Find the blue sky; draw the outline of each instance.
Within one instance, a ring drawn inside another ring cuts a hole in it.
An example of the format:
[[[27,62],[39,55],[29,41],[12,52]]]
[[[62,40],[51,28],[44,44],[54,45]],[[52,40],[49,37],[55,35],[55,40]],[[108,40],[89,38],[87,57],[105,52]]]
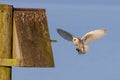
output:
[[[55,68],[29,68],[13,67],[12,71],[12,75],[13,79],[11,80],[41,80],[39,79],[46,80],[120,80],[120,47],[119,43],[120,39],[119,35],[120,31],[120,1],[118,0],[66,0],[58,0],[60,1],[53,0],[49,1],[51,0],[45,1],[41,0],[1,0],[0,3],[9,4],[13,5],[14,7],[25,8],[45,8],[47,16],[50,35],[51,39],[56,39],[59,41],[56,43],[52,43],[52,46],[55,64]],[[87,32],[96,29],[102,28],[107,29],[108,33],[105,37],[89,44],[90,48],[89,52],[84,55],[80,55],[76,52],[75,47],[72,43],[65,40],[58,35],[56,31],[57,28],[61,28],[79,37],[81,37]]]

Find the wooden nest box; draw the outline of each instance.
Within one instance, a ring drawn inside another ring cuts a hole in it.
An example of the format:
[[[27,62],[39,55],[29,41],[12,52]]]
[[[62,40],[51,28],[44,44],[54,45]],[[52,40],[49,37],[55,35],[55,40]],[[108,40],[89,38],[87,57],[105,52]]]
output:
[[[22,8],[14,8],[13,13],[13,55],[13,59],[18,59],[16,60],[20,63],[19,64],[18,66],[27,67],[54,67],[54,62],[52,52],[50,37],[48,27],[46,15],[45,9],[38,9]]]

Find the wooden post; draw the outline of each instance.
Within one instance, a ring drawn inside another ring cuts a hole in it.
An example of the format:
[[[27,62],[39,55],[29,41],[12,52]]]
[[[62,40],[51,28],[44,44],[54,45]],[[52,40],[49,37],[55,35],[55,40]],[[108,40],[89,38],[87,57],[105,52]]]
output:
[[[15,7],[13,11],[13,6],[11,5],[0,4],[0,80],[11,80],[11,66],[15,66],[32,67],[54,67],[54,62],[52,54],[52,48],[50,43],[51,41],[56,42],[56,40],[50,40],[49,32],[48,28],[46,15],[45,13],[45,9],[15,9]]]
[[[0,59],[10,59],[11,58],[12,50],[12,6],[10,5],[0,4]],[[11,67],[5,66],[0,66],[0,80],[11,80]]]

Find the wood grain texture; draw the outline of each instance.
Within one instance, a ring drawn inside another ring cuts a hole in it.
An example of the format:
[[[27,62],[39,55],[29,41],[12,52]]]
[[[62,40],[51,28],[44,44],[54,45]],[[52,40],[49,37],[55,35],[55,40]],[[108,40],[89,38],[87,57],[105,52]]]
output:
[[[10,5],[0,4],[0,59],[7,59],[11,58],[12,52],[12,6]],[[4,67],[6,66],[2,67],[1,65],[0,70],[0,80],[11,80],[11,67]],[[3,62],[0,62],[0,64],[4,64],[4,60]]]
[[[13,37],[14,35],[13,42],[13,57],[19,60],[20,62],[20,66],[29,67],[54,67],[54,62],[53,58],[51,45],[50,40],[49,32],[48,29],[47,20],[46,16],[45,9],[25,9],[18,8],[14,9],[14,26]]]
[[[13,66],[19,66],[19,64],[18,60],[14,59],[8,59],[4,58],[6,59],[0,59],[0,66],[8,67]]]

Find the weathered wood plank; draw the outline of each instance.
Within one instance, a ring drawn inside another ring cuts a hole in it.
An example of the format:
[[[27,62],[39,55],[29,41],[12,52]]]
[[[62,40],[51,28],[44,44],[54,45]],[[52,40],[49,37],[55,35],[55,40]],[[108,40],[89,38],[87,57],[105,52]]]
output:
[[[0,59],[0,66],[8,67],[13,66],[19,66],[19,61],[16,59]]]
[[[46,16],[45,9],[23,9],[18,8],[14,9],[14,25],[13,38],[14,36],[13,41],[13,56],[14,58],[19,60],[20,62],[20,66],[29,67],[53,67],[54,65],[53,57],[52,53],[52,49],[51,46],[49,33],[48,29],[47,20]]]
[[[12,45],[12,6],[10,5],[0,4],[0,59],[4,59],[7,58],[5,59],[11,58],[11,57],[12,47],[11,49]],[[0,80],[11,80],[11,67],[0,67]],[[2,63],[4,62],[0,62],[0,64]]]

